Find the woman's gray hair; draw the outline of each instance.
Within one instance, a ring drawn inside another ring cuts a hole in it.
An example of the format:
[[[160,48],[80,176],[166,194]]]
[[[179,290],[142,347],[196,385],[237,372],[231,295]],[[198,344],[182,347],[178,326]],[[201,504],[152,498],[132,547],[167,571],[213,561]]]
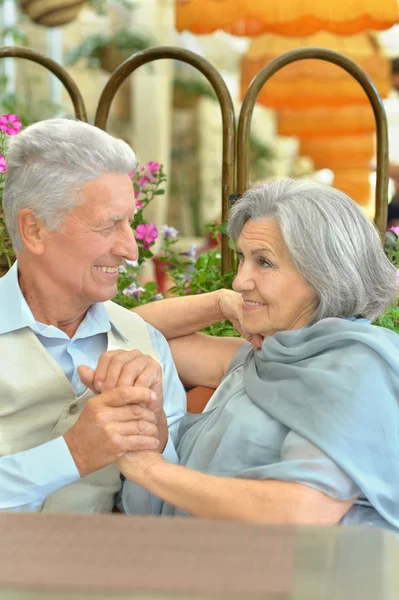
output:
[[[67,119],[50,119],[39,122],[28,127],[12,139],[7,154],[7,168],[3,198],[3,206],[6,225],[16,252],[20,250],[23,246],[18,227],[18,214],[21,209],[28,208],[34,211],[50,230],[57,230],[66,214],[81,202],[79,193],[83,184],[103,174],[119,172],[128,174],[133,171],[137,163],[135,154],[126,142],[113,137],[100,129],[86,123]]]
[[[360,315],[372,320],[381,315],[389,304],[397,298],[398,292],[395,268],[389,261],[384,252],[378,231],[352,199],[336,189],[309,181],[284,179],[250,190],[233,205],[229,216],[228,233],[235,242],[247,221],[274,217],[279,225],[285,244],[300,274],[308,281],[315,291],[320,301],[312,322],[328,317],[338,317],[343,318]]]

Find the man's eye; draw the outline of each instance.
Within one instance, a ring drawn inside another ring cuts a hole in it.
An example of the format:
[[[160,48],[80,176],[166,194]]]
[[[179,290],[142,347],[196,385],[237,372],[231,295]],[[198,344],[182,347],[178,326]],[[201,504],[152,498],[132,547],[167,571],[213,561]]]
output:
[[[116,226],[116,223],[113,223],[113,224],[107,227],[102,230],[103,233],[111,232]]]

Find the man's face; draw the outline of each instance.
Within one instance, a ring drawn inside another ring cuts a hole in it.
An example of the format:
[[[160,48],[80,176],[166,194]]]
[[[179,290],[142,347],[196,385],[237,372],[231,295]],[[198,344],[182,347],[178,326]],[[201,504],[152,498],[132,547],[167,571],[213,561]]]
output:
[[[52,284],[53,291],[59,296],[59,302],[70,302],[87,307],[94,303],[109,300],[117,294],[118,267],[124,259],[137,260],[138,250],[130,224],[135,212],[135,202],[132,184],[128,174],[113,173],[103,175],[85,184],[82,190],[80,204],[66,215],[59,229],[52,232],[46,231],[42,260],[43,272]]]

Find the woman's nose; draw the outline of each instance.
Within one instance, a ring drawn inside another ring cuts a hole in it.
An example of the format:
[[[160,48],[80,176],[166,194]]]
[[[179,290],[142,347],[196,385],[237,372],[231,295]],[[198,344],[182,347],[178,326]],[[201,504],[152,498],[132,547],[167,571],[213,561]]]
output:
[[[240,267],[234,280],[232,284],[233,290],[240,292],[253,290],[255,287],[255,283],[249,271],[243,267]]]

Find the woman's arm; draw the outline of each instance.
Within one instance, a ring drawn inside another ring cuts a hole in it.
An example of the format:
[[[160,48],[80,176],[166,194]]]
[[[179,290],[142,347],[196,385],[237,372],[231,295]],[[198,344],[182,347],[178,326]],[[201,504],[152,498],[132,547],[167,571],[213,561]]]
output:
[[[228,318],[242,334],[247,334],[240,325],[242,310],[242,302],[241,295],[229,290],[223,290],[192,296],[171,298],[143,305],[134,309],[144,320],[158,329],[170,342],[170,346],[180,378],[187,387],[202,385],[213,388],[218,386],[236,352],[245,343],[245,339],[230,337],[214,337],[195,332],[209,325]]]
[[[132,310],[138,314],[146,321],[158,329],[169,340],[177,337],[186,336],[202,329],[216,322],[229,318],[222,310],[222,298],[229,297],[231,305],[236,304],[236,313],[241,309],[237,308],[242,304],[241,295],[229,290],[216,290],[218,291],[208,293],[182,297],[170,298],[142,305]]]
[[[253,521],[267,523],[292,523],[330,525],[338,523],[355,502],[356,498],[344,501],[336,500],[323,493],[303,484],[274,480],[253,480],[213,476],[194,471],[185,467],[168,463],[158,454],[149,452],[125,455],[117,464],[126,477],[134,481],[165,501],[196,517],[211,519],[224,519]]]
[[[247,342],[244,339],[235,337],[216,337],[198,333],[187,336],[173,339],[169,343],[172,354],[180,379],[186,388],[198,386],[205,386],[216,389],[224,376],[234,356],[241,346]]]

